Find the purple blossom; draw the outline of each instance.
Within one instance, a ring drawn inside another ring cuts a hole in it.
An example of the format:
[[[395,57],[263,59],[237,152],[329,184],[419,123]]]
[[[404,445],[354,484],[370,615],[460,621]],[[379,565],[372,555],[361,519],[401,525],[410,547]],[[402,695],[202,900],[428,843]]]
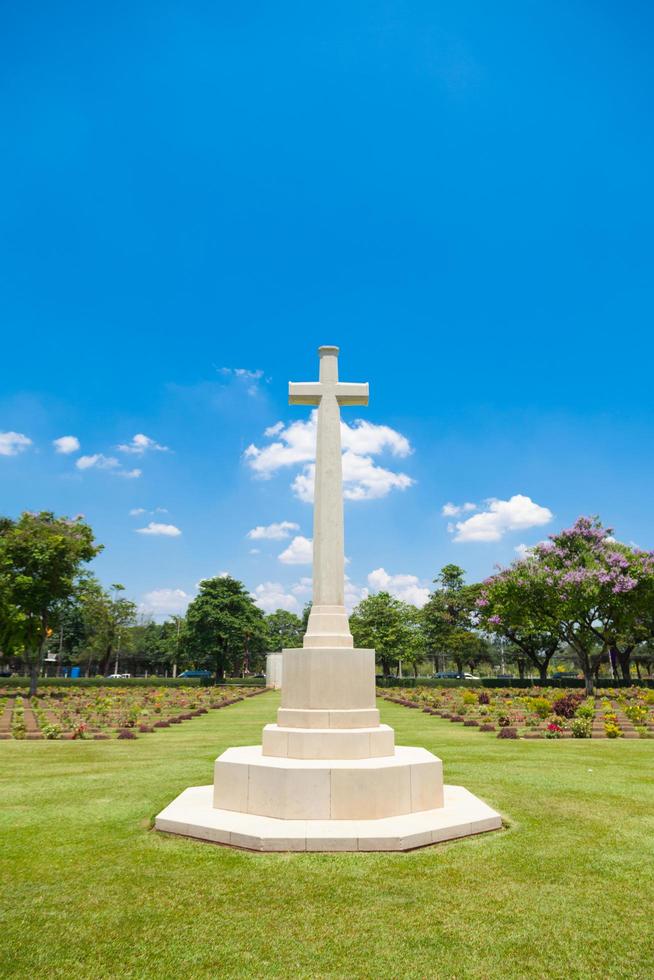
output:
[[[581,584],[587,581],[591,576],[589,571],[585,569],[577,569],[566,572],[562,577],[561,581],[567,584]]]
[[[610,552],[606,557],[607,562],[611,565],[616,566],[623,568],[629,568],[629,563],[625,556],[619,553],[615,552]]]
[[[501,624],[502,621],[500,616],[498,615],[494,615],[490,617],[489,618],[488,622],[497,625]]]
[[[478,598],[476,605],[481,608],[485,607],[489,605],[489,600],[485,597],[481,596],[483,597]]]
[[[623,576],[616,581],[613,587],[612,591],[616,594],[630,591],[638,585],[637,580],[629,576]]]

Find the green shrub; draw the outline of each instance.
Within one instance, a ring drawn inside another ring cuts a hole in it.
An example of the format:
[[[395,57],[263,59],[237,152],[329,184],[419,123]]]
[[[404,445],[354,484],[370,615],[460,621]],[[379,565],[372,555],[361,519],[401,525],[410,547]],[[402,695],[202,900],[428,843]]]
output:
[[[536,715],[543,720],[549,716],[552,710],[552,705],[545,697],[534,697],[529,699],[529,705]]]
[[[590,738],[592,731],[592,720],[587,717],[581,717],[577,716],[572,721],[570,727],[573,738]]]
[[[54,724],[46,724],[41,727],[41,730],[45,738],[49,740],[55,740],[61,738],[61,729],[58,725]]]
[[[646,708],[636,704],[630,704],[625,707],[624,711],[627,717],[636,725],[641,725],[647,721],[648,713]]]
[[[582,719],[587,719],[591,721],[594,717],[595,713],[594,699],[590,698],[583,703],[576,709],[575,714],[576,717]]]

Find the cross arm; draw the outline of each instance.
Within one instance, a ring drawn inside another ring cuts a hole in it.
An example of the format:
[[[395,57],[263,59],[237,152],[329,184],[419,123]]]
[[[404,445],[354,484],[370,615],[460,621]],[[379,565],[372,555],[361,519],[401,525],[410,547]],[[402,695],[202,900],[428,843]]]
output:
[[[369,398],[369,387],[368,383],[338,383],[334,386],[337,399],[340,405],[347,406],[367,405]]]
[[[309,382],[299,383],[289,382],[289,404],[294,405],[319,405],[323,391],[323,386],[318,382]]]

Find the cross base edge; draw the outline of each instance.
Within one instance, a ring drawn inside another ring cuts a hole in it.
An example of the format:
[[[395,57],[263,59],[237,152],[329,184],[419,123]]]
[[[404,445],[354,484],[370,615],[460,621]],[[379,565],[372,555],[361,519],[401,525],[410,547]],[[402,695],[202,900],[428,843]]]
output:
[[[406,851],[447,841],[501,829],[502,817],[484,802],[463,787],[445,785],[444,790],[444,805],[440,808],[391,817],[360,820],[287,820],[213,808],[213,785],[187,788],[155,818],[155,829],[161,832],[258,852]]]

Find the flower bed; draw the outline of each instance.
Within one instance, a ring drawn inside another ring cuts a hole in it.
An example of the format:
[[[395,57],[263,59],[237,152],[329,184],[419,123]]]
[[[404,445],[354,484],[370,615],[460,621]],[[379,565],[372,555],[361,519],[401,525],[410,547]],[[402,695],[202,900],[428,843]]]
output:
[[[417,687],[412,689],[400,688],[379,690],[377,695],[396,704],[421,709],[427,713],[503,739],[522,738],[546,738],[553,740],[564,738],[654,738],[654,691],[637,687],[604,690],[601,697],[587,697],[577,689],[540,688],[536,697],[519,688],[507,688],[490,690]]]
[[[10,689],[0,687],[0,739],[95,739],[115,738],[130,739],[190,720],[211,710],[225,707],[243,699],[262,693],[264,689],[240,688],[157,687],[133,688],[100,687],[85,689],[52,686],[41,690],[36,697],[29,698]]]

